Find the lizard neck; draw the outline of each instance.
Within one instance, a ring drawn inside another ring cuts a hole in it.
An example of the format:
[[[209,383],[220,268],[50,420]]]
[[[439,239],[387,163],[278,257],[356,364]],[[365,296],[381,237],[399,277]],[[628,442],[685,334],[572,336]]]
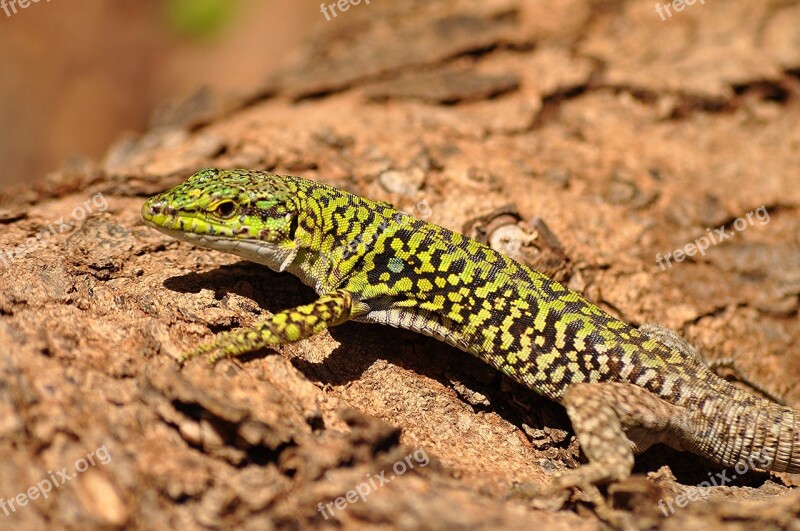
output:
[[[365,266],[364,259],[373,247],[382,243],[386,234],[396,230],[407,217],[386,203],[379,203],[339,191],[332,196],[329,187],[320,185],[311,189],[305,197],[299,198],[296,207],[298,215],[294,241],[298,250],[284,270],[293,274],[320,294],[333,290],[352,275],[353,271],[359,271]]]

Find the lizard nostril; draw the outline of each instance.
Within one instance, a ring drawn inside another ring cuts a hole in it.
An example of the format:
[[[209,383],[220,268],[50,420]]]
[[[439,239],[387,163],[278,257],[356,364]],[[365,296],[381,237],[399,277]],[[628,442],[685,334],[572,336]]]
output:
[[[163,213],[165,205],[163,201],[155,201],[151,199],[144,203],[141,209],[141,213],[142,217],[146,220],[152,220],[156,216]]]

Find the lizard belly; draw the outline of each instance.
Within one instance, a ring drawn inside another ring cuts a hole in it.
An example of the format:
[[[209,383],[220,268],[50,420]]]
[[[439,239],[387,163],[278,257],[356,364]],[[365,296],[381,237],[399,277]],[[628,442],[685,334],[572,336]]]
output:
[[[373,310],[362,316],[354,318],[355,321],[386,325],[408,330],[431,337],[465,351],[469,351],[469,344],[466,338],[453,327],[448,325],[440,315],[432,312],[413,312],[400,308],[391,308],[382,310]]]

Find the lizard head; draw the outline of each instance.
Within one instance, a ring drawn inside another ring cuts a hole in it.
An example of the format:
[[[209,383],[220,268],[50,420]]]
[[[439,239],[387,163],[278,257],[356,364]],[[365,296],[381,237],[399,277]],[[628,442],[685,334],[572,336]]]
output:
[[[296,195],[283,177],[265,171],[205,169],[194,174],[186,181],[171,189],[150,198],[142,205],[141,213],[145,224],[171,236],[202,246],[229,252],[274,268],[285,266],[285,261],[293,257],[297,249],[294,235],[297,225]]]

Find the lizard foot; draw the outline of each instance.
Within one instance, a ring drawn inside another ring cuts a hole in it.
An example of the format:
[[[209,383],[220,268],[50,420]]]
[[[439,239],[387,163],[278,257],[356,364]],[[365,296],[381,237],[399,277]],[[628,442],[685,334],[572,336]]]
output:
[[[614,529],[635,529],[631,521],[631,516],[623,511],[614,509],[595,484],[576,482],[578,469],[556,477],[550,485],[544,485],[536,483],[514,483],[506,495],[506,499],[515,499],[530,500],[534,507],[541,510],[556,511],[561,510],[569,500],[587,503],[598,517]]]
[[[209,365],[213,366],[221,359],[227,357],[234,357],[257,350],[265,346],[262,336],[258,329],[241,329],[221,333],[216,336],[212,341],[202,344],[196,348],[184,354],[179,361],[179,365],[182,366],[191,359],[198,356],[205,355]]]

